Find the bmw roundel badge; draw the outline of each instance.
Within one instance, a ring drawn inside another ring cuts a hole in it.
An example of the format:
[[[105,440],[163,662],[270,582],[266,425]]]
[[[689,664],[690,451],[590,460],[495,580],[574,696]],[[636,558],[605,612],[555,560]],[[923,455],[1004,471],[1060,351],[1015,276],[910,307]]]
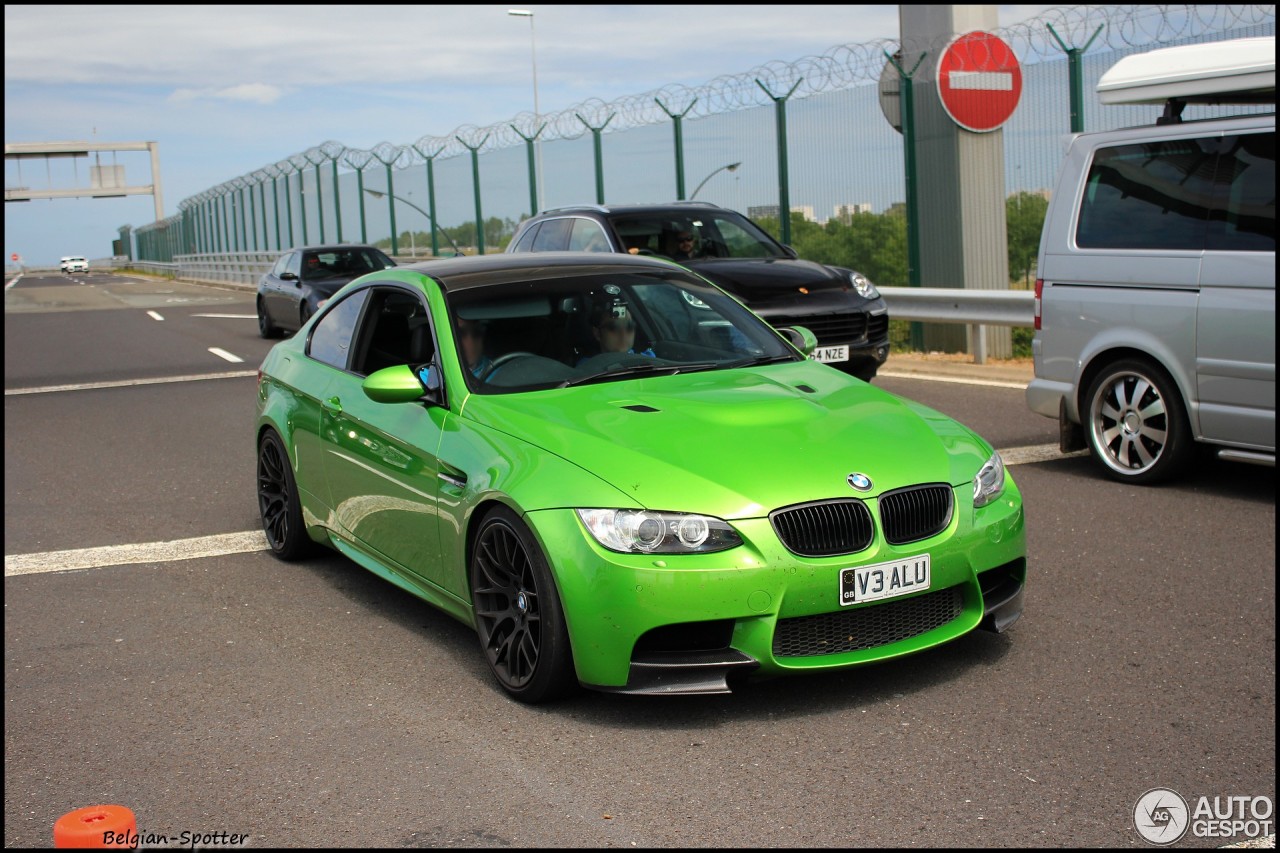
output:
[[[872,482],[870,478],[864,474],[860,473],[852,473],[846,478],[849,485],[856,490],[865,492],[872,488]]]

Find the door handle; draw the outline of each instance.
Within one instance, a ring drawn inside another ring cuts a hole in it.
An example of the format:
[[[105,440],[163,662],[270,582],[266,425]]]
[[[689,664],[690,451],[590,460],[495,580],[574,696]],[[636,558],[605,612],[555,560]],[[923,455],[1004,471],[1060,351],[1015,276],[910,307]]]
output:
[[[334,414],[341,414],[342,410],[341,402],[339,397],[335,396],[322,402],[322,408],[327,412]]]

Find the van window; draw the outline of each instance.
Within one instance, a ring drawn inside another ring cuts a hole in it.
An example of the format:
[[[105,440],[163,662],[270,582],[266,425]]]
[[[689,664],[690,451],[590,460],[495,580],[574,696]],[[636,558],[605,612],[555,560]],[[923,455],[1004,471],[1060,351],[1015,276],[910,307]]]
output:
[[[1209,227],[1207,248],[1214,250],[1253,251],[1275,251],[1275,136],[1273,132],[1230,136],[1225,139],[1217,170],[1219,194]]]
[[[1207,138],[1163,141],[1098,148],[1089,172],[1075,240],[1080,248],[1122,249],[1201,250],[1205,243],[1205,227],[1212,202],[1214,170],[1218,140]]]

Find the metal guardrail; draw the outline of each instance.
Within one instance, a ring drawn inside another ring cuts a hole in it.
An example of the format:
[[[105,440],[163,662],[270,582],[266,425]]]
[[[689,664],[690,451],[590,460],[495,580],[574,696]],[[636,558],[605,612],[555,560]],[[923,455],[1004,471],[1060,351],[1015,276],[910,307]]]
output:
[[[282,253],[276,251],[266,252],[214,253],[175,256],[172,262],[113,260],[110,265],[114,269],[129,268],[152,274],[196,282],[226,284],[255,288],[261,276],[270,270]],[[411,257],[407,255],[397,255],[392,258],[399,264],[410,264],[430,259],[430,255]]]
[[[879,287],[888,307],[891,319],[940,323],[964,323],[972,326],[971,340],[975,363],[985,365],[988,351],[986,327],[990,325],[1017,327],[1032,327],[1034,323],[1034,291],[979,290],[948,288]]]
[[[1020,327],[1031,327],[1034,323],[1034,295],[1033,291],[997,290],[969,290],[954,288],[878,287],[889,308],[891,318],[913,321]]]
[[[153,274],[197,282],[255,287],[260,277],[271,268],[280,256],[280,252],[240,252],[175,256],[172,262],[116,260],[112,264],[113,269],[129,268]]]

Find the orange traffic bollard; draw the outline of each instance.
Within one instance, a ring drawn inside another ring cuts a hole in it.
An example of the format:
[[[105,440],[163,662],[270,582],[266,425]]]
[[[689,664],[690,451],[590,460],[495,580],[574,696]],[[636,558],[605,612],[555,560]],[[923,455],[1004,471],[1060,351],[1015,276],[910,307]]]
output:
[[[124,806],[114,805],[98,805],[78,809],[64,815],[55,822],[53,836],[55,848],[131,848],[137,845],[136,819],[133,812]]]

